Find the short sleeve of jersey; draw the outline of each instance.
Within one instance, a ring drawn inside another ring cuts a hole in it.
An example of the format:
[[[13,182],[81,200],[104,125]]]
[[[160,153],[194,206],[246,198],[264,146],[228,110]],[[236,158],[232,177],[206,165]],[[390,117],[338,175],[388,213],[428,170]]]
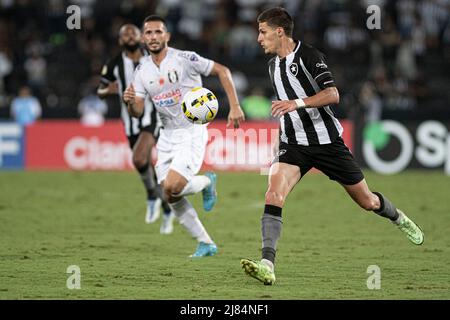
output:
[[[101,74],[101,83],[105,85],[107,85],[111,82],[117,81],[116,80],[116,78],[114,74],[115,62],[115,60],[113,59],[105,64],[102,69]]]
[[[183,58],[184,62],[184,65],[189,69],[196,73],[200,74],[204,76],[208,76],[211,73],[214,63],[215,62],[211,60],[203,57],[194,52],[187,51],[182,51],[179,55]]]
[[[324,54],[314,48],[310,47],[302,59],[305,59],[305,66],[306,68],[312,76],[312,77],[318,85],[320,89],[324,89],[330,87],[336,87],[335,83],[334,78],[326,63]]]
[[[142,98],[144,98],[146,95],[146,91],[144,85],[144,83],[142,77],[143,76],[142,69],[142,64],[141,64],[137,66],[135,71],[134,73],[133,84],[136,96]]]

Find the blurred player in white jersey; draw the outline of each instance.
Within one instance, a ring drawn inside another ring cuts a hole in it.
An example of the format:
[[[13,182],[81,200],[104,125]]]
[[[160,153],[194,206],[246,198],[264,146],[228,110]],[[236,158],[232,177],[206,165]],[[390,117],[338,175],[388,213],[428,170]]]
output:
[[[153,14],[145,19],[143,25],[143,40],[151,56],[137,68],[133,83],[125,92],[123,99],[128,106],[130,114],[135,117],[140,117],[144,110],[144,102],[147,95],[151,99],[162,121],[162,127],[157,145],[158,159],[155,169],[158,177],[158,183],[162,184],[165,196],[179,221],[198,242],[197,250],[191,257],[213,256],[217,251],[217,247],[205,229],[198,217],[197,213],[185,196],[203,191],[203,206],[206,212],[212,210],[217,198],[216,187],[216,175],[211,172],[201,175],[197,175],[202,165],[208,138],[207,126],[190,123],[182,112],[180,104],[184,95],[193,88],[202,86],[201,76],[217,75],[225,91],[230,105],[230,111],[228,117],[228,125],[233,124],[235,128],[239,128],[239,123],[244,120],[244,115],[239,104],[235,88],[228,68],[218,63],[200,56],[194,52],[182,51],[167,46],[170,36],[164,19]]]

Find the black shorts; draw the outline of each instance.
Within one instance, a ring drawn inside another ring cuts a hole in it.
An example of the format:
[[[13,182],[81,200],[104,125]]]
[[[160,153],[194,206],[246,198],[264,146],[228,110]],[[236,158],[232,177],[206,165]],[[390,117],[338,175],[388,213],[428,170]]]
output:
[[[155,142],[157,142],[159,135],[160,127],[155,125],[149,125],[151,126],[147,126],[140,129],[140,132],[149,132],[155,138]],[[130,147],[132,150],[137,141],[139,136],[139,134],[137,135],[132,135],[127,137],[129,142]]]
[[[280,142],[279,151],[277,156],[273,162],[285,163],[298,166],[302,177],[313,167],[321,171],[331,179],[345,185],[353,185],[358,183],[365,178],[359,166],[356,162],[352,154],[340,136],[337,140],[330,144],[309,146],[293,145]]]

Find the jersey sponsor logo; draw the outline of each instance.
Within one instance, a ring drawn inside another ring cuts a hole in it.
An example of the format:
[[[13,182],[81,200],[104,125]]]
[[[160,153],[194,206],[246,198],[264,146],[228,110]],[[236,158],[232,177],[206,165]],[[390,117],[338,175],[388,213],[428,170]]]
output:
[[[152,99],[156,107],[167,107],[172,106],[178,104],[181,99],[182,95],[180,88],[175,90],[173,90],[161,93],[161,94],[153,96]]]
[[[174,83],[178,82],[179,78],[178,74],[176,70],[170,70],[168,73],[168,78],[170,83]]]
[[[190,61],[195,62],[199,61],[199,58],[197,54],[192,52],[182,52],[178,54],[179,56],[184,58]]]
[[[317,69],[318,68],[322,68],[325,69],[329,67],[322,61],[316,64]]]
[[[297,76],[298,72],[298,64],[296,63],[291,63],[289,66],[289,70],[292,75]]]

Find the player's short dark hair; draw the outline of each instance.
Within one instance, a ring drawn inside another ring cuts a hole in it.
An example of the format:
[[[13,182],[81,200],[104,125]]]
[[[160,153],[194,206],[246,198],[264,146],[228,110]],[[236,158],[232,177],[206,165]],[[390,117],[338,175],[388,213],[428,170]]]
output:
[[[288,37],[292,37],[293,33],[294,25],[293,19],[285,9],[281,7],[275,7],[266,10],[261,13],[257,18],[257,22],[260,23],[266,22],[270,27],[276,27],[274,28],[280,27],[284,29],[285,33]]]
[[[158,15],[148,15],[144,20],[142,25],[144,28],[145,23],[149,22],[158,21],[163,23],[167,31],[167,25],[166,20],[162,17]]]

